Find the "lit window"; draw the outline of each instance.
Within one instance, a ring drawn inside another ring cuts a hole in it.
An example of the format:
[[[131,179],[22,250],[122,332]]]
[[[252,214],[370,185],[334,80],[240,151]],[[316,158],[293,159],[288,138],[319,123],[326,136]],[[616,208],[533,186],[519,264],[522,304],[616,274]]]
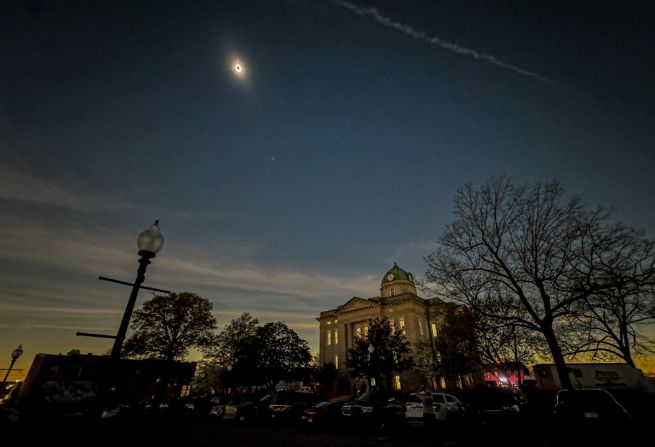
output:
[[[394,320],[390,320],[390,324],[392,333],[395,332],[395,325]]]
[[[331,321],[327,321],[327,325],[330,325],[331,323]]]
[[[359,328],[356,328],[356,335],[357,337],[361,337],[361,328],[357,327]]]
[[[405,333],[405,324],[404,317],[401,317],[399,320],[399,327],[401,332]]]
[[[335,368],[339,369],[339,356],[337,356],[339,355],[335,356]]]
[[[336,329],[334,332],[334,343],[335,345],[338,344],[338,332]]]
[[[432,323],[431,325],[432,335],[433,337],[437,337],[438,331],[437,333],[437,328],[436,323]]]
[[[401,390],[401,386],[400,375],[396,375],[394,378],[395,384],[395,389],[399,391]]]
[[[369,327],[367,326],[364,327],[364,332],[365,336],[368,336]]]
[[[424,331],[423,324],[422,320],[419,319],[418,324],[419,322],[419,332],[421,336],[424,336]]]
[[[331,340],[332,342],[331,336],[332,332],[330,331],[328,331],[327,334],[327,345],[331,345]]]

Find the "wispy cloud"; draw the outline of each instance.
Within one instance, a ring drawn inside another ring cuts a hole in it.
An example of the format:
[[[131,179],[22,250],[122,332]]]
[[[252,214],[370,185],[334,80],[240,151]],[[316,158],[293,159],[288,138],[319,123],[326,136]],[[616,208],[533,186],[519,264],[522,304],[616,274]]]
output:
[[[384,15],[376,7],[361,7],[348,1],[340,0],[330,0],[335,4],[341,7],[349,10],[360,16],[369,17],[384,26],[403,33],[411,37],[424,42],[461,55],[487,62],[495,66],[512,71],[523,76],[526,76],[547,83],[553,83],[550,79],[512,64],[503,61],[490,54],[481,53],[475,50],[450,42],[445,41],[435,36],[431,36],[408,25],[395,21]]]
[[[349,277],[341,277],[318,273],[304,272],[288,268],[280,268],[251,265],[232,265],[171,256],[167,260],[162,259],[161,266],[165,276],[171,281],[176,282],[194,283],[200,285],[216,285],[260,293],[268,292],[281,295],[316,298],[330,294],[357,294],[361,296],[367,296],[375,293],[378,279],[375,275],[368,275]]]
[[[53,315],[68,315],[72,314],[74,315],[79,314],[88,316],[89,315],[116,315],[122,313],[122,311],[118,309],[82,307],[66,307],[62,306],[58,307],[51,307],[19,305],[3,304],[3,311],[8,312],[18,312],[41,313],[45,313],[51,316]]]
[[[118,199],[99,192],[86,189],[75,190],[61,186],[52,181],[25,172],[0,162],[0,199],[33,203],[71,209],[79,211],[88,211],[103,210],[115,208],[130,208],[129,204]]]
[[[9,219],[0,219],[0,267],[10,269],[0,280],[0,329],[17,324],[43,332],[52,329],[95,327],[111,327],[119,322],[129,290],[124,287],[101,282],[96,279],[99,274],[129,281],[133,279],[136,267],[136,253],[129,249],[135,242],[123,234],[103,227],[67,226],[13,217]],[[221,325],[245,311],[249,311],[261,321],[285,321],[313,346],[317,343],[317,324],[315,319],[320,311],[335,307],[355,295],[366,297],[374,296],[379,286],[379,274],[338,274],[256,263],[237,257],[225,259],[208,250],[197,247],[176,245],[171,240],[149,269],[146,280],[147,285],[177,291],[188,290],[199,294],[214,303],[216,317]],[[60,351],[76,341],[62,339],[57,332],[50,341],[65,344],[51,349]],[[148,298],[150,294],[141,292],[139,303]],[[0,338],[7,334],[0,330]]]
[[[164,288],[187,287],[220,287],[254,293],[258,295],[269,293],[275,295],[313,299],[328,295],[350,295],[368,296],[375,294],[378,280],[377,275],[338,276],[321,273],[300,271],[296,269],[250,264],[244,261],[237,262],[223,259],[216,259],[209,253],[202,253],[193,247],[166,247],[166,252],[157,258],[149,276],[155,275],[160,281],[165,281]],[[132,246],[134,242],[109,230],[89,228],[66,229],[18,219],[6,224],[0,223],[0,258],[17,260],[37,264],[47,264],[85,274],[121,275],[132,274],[136,261],[135,254],[125,248]]]
[[[77,331],[93,331],[99,333],[111,334],[117,331],[115,327],[84,326],[74,325],[43,324],[32,324],[29,329],[66,331],[67,332],[73,333]],[[2,324],[0,327],[10,329],[25,329],[21,324]]]

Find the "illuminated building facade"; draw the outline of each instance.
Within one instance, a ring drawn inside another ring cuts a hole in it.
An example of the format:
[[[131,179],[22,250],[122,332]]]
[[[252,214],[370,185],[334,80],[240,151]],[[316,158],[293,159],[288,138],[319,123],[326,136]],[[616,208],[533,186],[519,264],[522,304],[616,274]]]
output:
[[[438,298],[425,299],[418,296],[412,273],[407,272],[394,263],[393,267],[382,276],[379,296],[368,298],[354,297],[334,309],[323,311],[318,318],[320,330],[320,344],[319,359],[321,364],[333,363],[339,370],[346,372],[346,361],[348,350],[353,348],[355,337],[366,336],[370,325],[375,318],[388,318],[394,330],[402,330],[412,346],[421,341],[434,341],[444,323],[446,309],[454,304],[445,302]],[[395,389],[410,391],[419,386],[419,379],[414,371],[406,371],[393,379]],[[433,384],[433,388],[441,388],[440,383]]]

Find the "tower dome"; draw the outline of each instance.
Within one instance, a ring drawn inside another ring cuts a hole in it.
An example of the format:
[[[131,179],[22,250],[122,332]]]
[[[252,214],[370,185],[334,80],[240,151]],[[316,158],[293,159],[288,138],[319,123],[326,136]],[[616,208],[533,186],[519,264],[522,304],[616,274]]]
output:
[[[388,297],[398,295],[405,293],[411,293],[415,295],[417,294],[412,273],[407,272],[394,263],[393,267],[385,273],[381,281],[380,296],[383,297]]]

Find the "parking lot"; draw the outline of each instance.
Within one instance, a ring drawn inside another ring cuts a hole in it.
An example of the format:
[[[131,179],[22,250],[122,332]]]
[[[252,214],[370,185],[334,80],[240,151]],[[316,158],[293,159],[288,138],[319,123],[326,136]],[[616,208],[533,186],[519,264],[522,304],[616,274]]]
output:
[[[293,426],[252,426],[247,424],[188,421],[114,421],[110,423],[73,421],[52,421],[35,425],[20,424],[5,432],[13,439],[9,446],[19,442],[24,445],[58,445],[64,442],[68,447],[108,446],[113,445],[120,446],[246,446],[333,447],[465,445],[463,434],[433,430],[429,432],[419,425],[410,424],[382,432],[368,430],[363,427],[335,427],[330,430],[316,430]]]
[[[427,429],[422,423],[410,423],[387,428],[383,431],[364,426],[337,426],[318,429],[307,425],[283,424],[251,424],[234,421],[220,421],[188,419],[164,419],[157,418],[126,420],[56,420],[25,422],[3,427],[3,436],[8,445],[35,445],[39,446],[64,444],[70,447],[111,446],[221,446],[327,447],[406,446],[494,446],[521,445],[539,446],[572,445],[636,445],[637,440],[650,436],[650,432],[643,423],[626,433],[615,433],[609,437],[594,436],[582,426],[579,431],[561,436],[555,436],[554,429],[548,422],[535,419],[525,421],[521,424],[467,425],[457,427],[438,425]]]
[[[248,399],[233,399],[232,403],[241,402],[231,411],[226,404],[221,417],[214,416],[207,405],[192,405],[192,401],[180,401],[179,405],[162,407],[159,411],[144,412],[131,409],[111,417],[100,417],[97,413],[56,415],[51,413],[35,417],[24,417],[15,422],[3,418],[0,429],[8,445],[35,445],[40,446],[65,444],[69,447],[108,446],[297,446],[301,447],[396,446],[502,446],[518,444],[539,447],[593,445],[629,446],[650,437],[650,424],[653,419],[653,395],[635,394],[631,402],[626,394],[621,396],[633,416],[620,424],[616,413],[608,413],[602,408],[580,407],[585,411],[577,416],[577,405],[568,408],[565,419],[558,421],[551,407],[550,397],[542,401],[534,400],[531,405],[516,407],[502,400],[506,408],[526,410],[498,412],[490,406],[491,397],[486,393],[476,395],[482,402],[468,401],[466,414],[453,418],[424,420],[413,416],[413,406],[418,405],[410,394],[403,403],[391,399],[378,408],[371,402],[370,412],[365,411],[366,400],[345,402],[339,400],[335,406],[324,406],[325,402],[312,406],[304,405],[305,413],[295,409],[295,404],[303,403],[297,397],[291,400],[273,398],[265,399],[261,410],[251,406]],[[488,411],[470,411],[484,403]],[[285,410],[260,413],[264,408]],[[327,411],[306,412],[320,407]],[[395,411],[401,407],[406,409],[404,413]],[[431,403],[443,408],[444,403]],[[318,423],[321,414],[323,423]]]

